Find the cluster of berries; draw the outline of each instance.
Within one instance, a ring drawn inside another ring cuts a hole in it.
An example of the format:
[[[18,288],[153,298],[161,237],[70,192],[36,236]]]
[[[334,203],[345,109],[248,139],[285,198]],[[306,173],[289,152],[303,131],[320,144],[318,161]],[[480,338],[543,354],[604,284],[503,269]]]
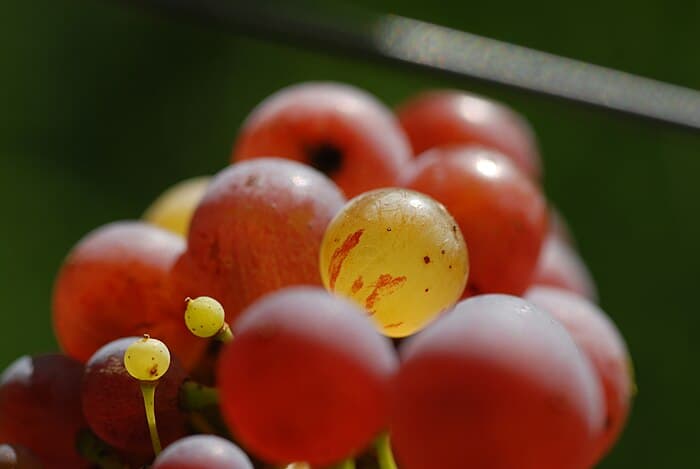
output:
[[[86,235],[67,256],[56,280],[53,301],[54,330],[63,353],[19,358],[0,376],[0,463],[1,467],[207,469],[295,468],[432,469],[589,469],[614,445],[626,421],[634,388],[630,358],[620,333],[597,305],[597,292],[565,223],[543,196],[541,162],[532,132],[523,118],[503,105],[459,91],[434,91],[414,97],[392,112],[371,95],[343,84],[309,83],[283,89],[262,102],[242,125],[229,165],[213,177],[187,180],[166,191],[146,212],[142,220],[110,223]]]

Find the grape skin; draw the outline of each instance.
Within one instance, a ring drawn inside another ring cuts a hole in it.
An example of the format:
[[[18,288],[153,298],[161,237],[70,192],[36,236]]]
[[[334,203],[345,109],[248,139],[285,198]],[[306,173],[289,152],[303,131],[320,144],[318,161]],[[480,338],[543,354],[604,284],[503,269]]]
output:
[[[624,426],[628,414],[634,386],[630,356],[623,338],[609,317],[597,306],[581,296],[556,288],[537,286],[532,288],[526,293],[525,298],[538,307],[551,314],[566,327],[579,348],[584,352],[594,366],[604,390],[606,406],[606,424],[598,439],[597,449],[591,464],[597,463],[613,445],[618,438]]]
[[[410,139],[414,154],[418,155],[435,147],[454,145],[476,145],[492,148],[508,156],[520,170],[534,180],[541,180],[542,166],[534,134],[528,123],[523,117],[504,105],[482,97],[460,91],[446,90],[435,90],[414,96],[401,105],[396,112],[401,125]]]
[[[53,297],[53,318],[55,334],[62,349],[69,355],[85,363],[101,346],[117,338],[148,333],[163,339],[189,370],[201,355],[206,344],[191,335],[183,325],[182,308],[184,297],[175,292],[169,273],[186,246],[179,236],[141,222],[115,222],[96,229],[84,237],[67,256],[55,282]]]
[[[402,469],[461,469],[468,468],[513,469],[583,469],[589,460],[595,439],[603,425],[603,405],[600,385],[587,359],[578,349],[564,328],[552,318],[522,299],[506,295],[482,295],[463,301],[433,325],[407,342],[401,351],[402,363],[393,393],[391,432],[392,444]]]
[[[47,469],[60,469],[68,466],[72,468],[87,468],[88,464],[76,452],[76,437],[80,429],[87,426],[81,410],[80,397],[80,382],[83,372],[83,365],[67,356],[56,354],[33,356],[23,356],[8,366],[0,377],[0,442],[23,446],[33,452]]]
[[[111,342],[100,348],[87,362],[82,382],[81,395],[83,412],[91,428],[103,441],[121,450],[139,455],[152,455],[152,448],[139,381],[133,378],[126,369],[124,363],[124,355],[129,346],[142,339],[138,337],[126,337]],[[155,395],[155,409],[160,437],[164,445],[176,440],[186,434],[185,416],[178,407],[180,387],[187,376],[179,362],[174,357],[167,372],[160,378]]]
[[[212,181],[202,202],[194,214],[188,239],[188,252],[174,269],[181,297],[211,296],[220,301],[225,310],[227,322],[232,323],[242,310],[264,294],[293,284],[322,285],[317,263],[321,239],[328,223],[345,202],[343,195],[331,180],[312,168],[296,162],[277,158],[261,158],[235,164],[218,173]]]
[[[252,464],[244,452],[230,441],[214,435],[193,435],[181,439],[168,446],[154,461],[151,469],[254,469]]]
[[[314,466],[326,466],[340,461],[365,448],[387,424],[390,382],[397,366],[396,356],[388,340],[379,335],[361,310],[346,300],[331,295],[319,288],[293,287],[266,296],[247,309],[234,326],[237,331],[236,339],[224,348],[220,357],[217,375],[220,388],[222,414],[230,429],[248,450],[265,461],[281,465],[294,461],[305,461]]]
[[[442,205],[425,195],[403,189],[380,189],[362,194],[349,202],[330,223],[321,246],[320,269],[324,285],[329,290],[351,299],[366,310],[383,334],[393,337],[404,337],[421,329],[438,314],[453,305],[463,293],[469,269],[467,248],[455,221]]]
[[[270,96],[255,108],[244,123],[234,147],[232,161],[240,161],[252,158],[278,156],[298,161],[316,167],[334,180],[347,196],[351,197],[372,189],[394,185],[401,167],[410,160],[410,147],[407,139],[390,110],[368,93],[352,86],[336,83],[306,83],[285,88]]]
[[[547,207],[546,200],[540,190],[502,155],[493,151],[472,147],[454,146],[431,150],[417,157],[402,175],[402,186],[427,194],[443,204],[456,220],[462,232],[470,253],[470,276],[464,295],[469,296],[485,293],[503,293],[520,295],[530,286],[541,248],[547,232]]]

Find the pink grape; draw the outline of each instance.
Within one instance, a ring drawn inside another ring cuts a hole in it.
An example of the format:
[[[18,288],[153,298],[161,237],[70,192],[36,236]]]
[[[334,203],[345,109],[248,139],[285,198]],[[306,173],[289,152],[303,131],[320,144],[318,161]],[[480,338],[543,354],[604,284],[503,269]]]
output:
[[[285,464],[294,461],[305,461],[314,466],[324,466],[336,463],[361,451],[388,424],[389,386],[397,365],[395,353],[387,339],[379,335],[363,311],[347,300],[333,296],[319,288],[297,287],[283,290],[266,296],[248,308],[234,325],[236,339],[222,351],[218,368],[222,413],[230,429],[252,453],[270,463]]]
[[[35,454],[46,468],[86,468],[89,464],[76,452],[76,441],[78,432],[87,426],[81,409],[80,396],[80,384],[84,365],[67,356],[55,354],[32,356],[23,356],[11,364],[0,376],[0,442],[23,446]]]
[[[81,396],[83,412],[92,430],[104,441],[115,448],[138,455],[152,455],[152,448],[142,394],[138,381],[130,375],[124,365],[124,354],[127,348],[140,338],[126,337],[111,342],[100,348],[87,362],[82,382]],[[164,444],[172,442],[186,434],[185,414],[179,409],[178,402],[180,388],[187,375],[177,360],[173,359],[168,370],[160,379],[155,392],[155,412],[160,436]]]
[[[628,415],[634,386],[630,356],[623,338],[610,318],[597,306],[583,297],[560,289],[542,286],[535,286],[526,293],[525,298],[560,321],[569,332],[578,346],[591,361],[603,386],[607,411],[604,431],[599,434],[596,454],[592,462],[596,462],[610,449],[621,433]]]
[[[410,158],[410,147],[407,139],[390,110],[368,93],[352,86],[336,83],[305,83],[283,89],[264,100],[250,115],[244,123],[233,152],[233,160],[240,161],[253,158],[275,156],[286,158],[310,165],[332,178],[349,198],[371,189],[395,185],[400,169]]]
[[[180,297],[212,296],[224,306],[227,322],[232,323],[243,309],[265,294],[290,285],[321,285],[321,276],[318,267],[319,251],[323,235],[329,222],[345,202],[343,195],[332,181],[314,169],[296,162],[277,158],[262,158],[234,164],[218,173],[211,182],[191,221],[187,253],[176,263],[175,276],[180,286]]]
[[[391,440],[401,469],[453,469],[476,468],[505,469],[584,469],[591,456],[596,438],[603,425],[603,405],[600,385],[588,360],[578,349],[565,329],[551,317],[520,298],[504,295],[482,295],[463,301],[430,327],[407,342],[401,351],[402,362],[392,400]]]
[[[500,153],[475,147],[454,146],[433,149],[417,157],[403,174],[401,182],[403,186],[428,195],[442,203],[457,222],[464,238],[469,252],[470,272],[464,296],[471,296],[483,293],[505,293],[517,295],[522,294],[530,285],[541,247],[547,232],[547,204],[541,190]]]
[[[101,346],[113,340],[127,336],[149,334],[163,339],[189,370],[203,353],[206,343],[193,336],[186,328],[182,319],[185,296],[181,296],[174,290],[171,281],[171,270],[186,246],[180,236],[142,222],[127,221],[108,224],[89,233],[75,246],[66,258],[55,282],[53,298],[53,314],[54,330],[61,347],[67,354],[83,362],[87,361]]]
[[[454,145],[476,145],[494,149],[508,156],[523,173],[535,180],[540,179],[542,170],[539,153],[533,131],[525,119],[514,111],[499,103],[473,94],[454,90],[435,90],[414,96],[399,107],[397,113],[401,125],[406,132],[416,155],[435,147]]]
[[[253,469],[253,465],[245,453],[229,440],[213,435],[192,435],[176,441],[166,448],[155,460],[150,469]]]

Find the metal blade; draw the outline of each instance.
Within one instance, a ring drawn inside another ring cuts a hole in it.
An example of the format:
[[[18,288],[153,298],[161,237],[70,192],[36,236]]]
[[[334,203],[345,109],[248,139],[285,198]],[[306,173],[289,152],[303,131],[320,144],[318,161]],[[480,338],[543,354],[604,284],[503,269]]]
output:
[[[292,6],[288,3],[259,0],[253,4],[248,1],[202,0],[132,0],[139,4],[238,34],[244,34],[268,40],[273,39],[360,57],[416,67],[432,72],[463,79],[475,79],[625,114],[670,124],[700,132],[700,92],[690,89],[571,59],[400,16],[374,14],[351,9],[340,15]]]

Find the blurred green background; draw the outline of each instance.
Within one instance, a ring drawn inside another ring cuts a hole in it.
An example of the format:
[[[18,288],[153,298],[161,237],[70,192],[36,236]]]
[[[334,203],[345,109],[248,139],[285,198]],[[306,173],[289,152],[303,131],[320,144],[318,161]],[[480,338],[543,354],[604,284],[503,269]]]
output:
[[[422,89],[456,85],[429,76],[214,32],[163,18],[114,2],[91,0],[3,0],[0,11],[0,202],[2,208],[0,262],[3,329],[0,333],[0,369],[21,354],[55,350],[50,323],[50,298],[53,279],[64,255],[88,231],[111,220],[138,217],[153,198],[172,183],[191,176],[212,173],[224,166],[239,124],[256,103],[282,86],[305,80],[341,80],[366,88],[391,105]],[[483,85],[468,89],[502,100],[526,115],[538,133],[544,159],[547,194],[568,218],[600,289],[602,304],[622,330],[635,360],[640,390],[626,434],[601,468],[700,468],[700,421],[697,332],[700,324],[697,296],[700,259],[700,137]],[[662,0],[569,2],[468,2],[453,0],[443,2],[366,0],[360,3],[375,10],[401,14],[695,88],[700,90],[700,2]]]

